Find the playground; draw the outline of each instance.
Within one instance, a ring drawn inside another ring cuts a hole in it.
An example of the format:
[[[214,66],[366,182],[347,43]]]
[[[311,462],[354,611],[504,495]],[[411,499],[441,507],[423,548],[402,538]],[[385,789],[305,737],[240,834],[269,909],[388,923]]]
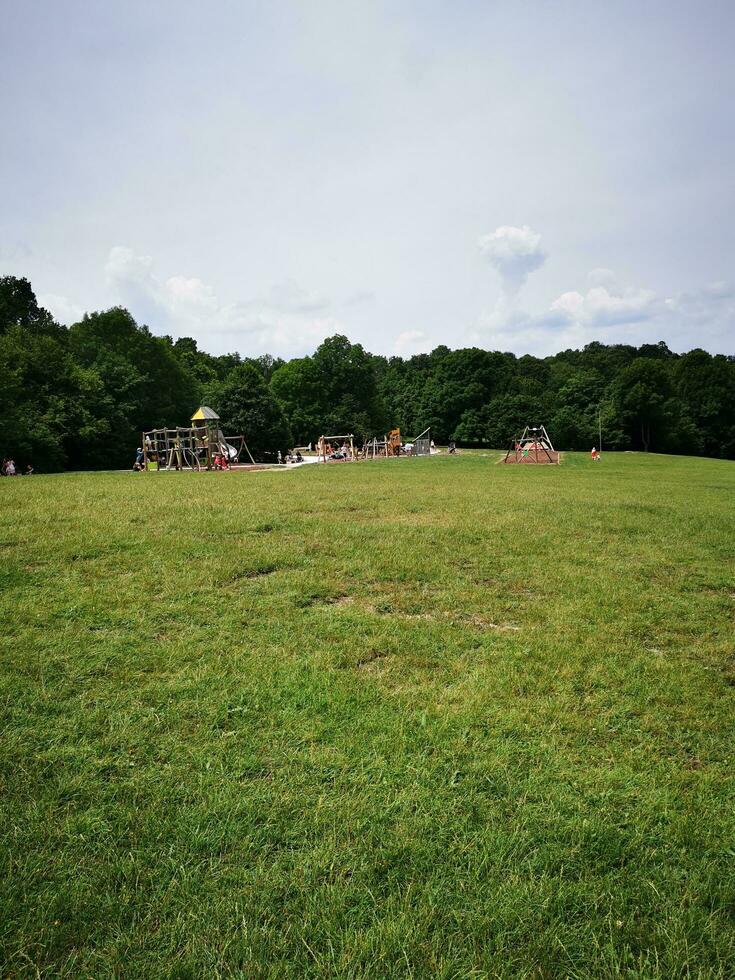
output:
[[[142,433],[142,445],[138,450],[134,467],[147,471],[174,470],[218,470],[257,465],[246,444],[244,435],[225,435],[222,429],[219,415],[208,406],[200,406],[191,418],[191,425],[184,427],[153,429]]]
[[[219,415],[209,406],[200,406],[190,419],[191,426],[154,429],[143,431],[133,467],[135,471],[155,472],[170,471],[209,471],[265,469],[275,464],[256,462],[249,449],[244,434],[224,435]],[[298,447],[283,454],[280,450],[272,454],[277,460],[276,465],[293,466],[316,462],[326,463],[428,456],[435,452],[429,427],[408,443],[403,442],[400,428],[394,428],[382,438],[375,436],[363,440],[359,448],[353,433],[338,435],[321,435],[313,447]]]
[[[311,465],[286,478],[265,470],[252,479],[230,479],[203,469],[196,478],[84,473],[1,481],[0,794],[0,952],[4,976],[249,977],[728,977],[735,958],[733,899],[735,661],[733,657],[735,464],[726,461],[605,452],[600,465],[584,454],[564,453],[563,466],[496,465],[505,447],[490,453],[463,452],[382,465]]]

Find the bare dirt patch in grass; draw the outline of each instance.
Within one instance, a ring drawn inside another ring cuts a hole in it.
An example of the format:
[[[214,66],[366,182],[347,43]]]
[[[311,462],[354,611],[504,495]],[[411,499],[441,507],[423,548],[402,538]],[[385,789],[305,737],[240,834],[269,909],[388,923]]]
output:
[[[449,610],[438,609],[413,612],[400,609],[389,603],[376,603],[365,598],[347,595],[343,595],[326,599],[321,597],[309,604],[327,606],[334,609],[353,609],[374,616],[394,619],[407,622],[447,624],[460,628],[467,627],[477,630],[496,630],[502,632],[519,632],[521,627],[512,623],[497,623],[478,613],[465,613]]]
[[[268,565],[256,568],[233,573],[229,578],[229,582],[235,582],[244,579],[256,579],[262,577],[271,575],[278,571],[283,570],[282,566],[272,565]]]

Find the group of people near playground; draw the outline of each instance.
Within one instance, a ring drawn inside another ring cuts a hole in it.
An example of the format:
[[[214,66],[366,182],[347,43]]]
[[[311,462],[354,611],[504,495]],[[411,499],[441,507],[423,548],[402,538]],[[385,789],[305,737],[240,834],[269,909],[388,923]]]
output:
[[[34,471],[32,464],[28,463],[24,471],[19,471],[12,457],[4,457],[0,466],[0,476],[5,477],[17,476],[21,475],[26,476],[32,475]]]
[[[230,461],[225,453],[217,451],[212,458],[212,468],[216,470],[226,470],[230,468]],[[142,447],[138,447],[136,451],[136,455],[133,467],[133,472],[140,472],[146,469],[145,455]],[[178,455],[174,452],[173,463],[173,468],[178,470],[180,468]]]

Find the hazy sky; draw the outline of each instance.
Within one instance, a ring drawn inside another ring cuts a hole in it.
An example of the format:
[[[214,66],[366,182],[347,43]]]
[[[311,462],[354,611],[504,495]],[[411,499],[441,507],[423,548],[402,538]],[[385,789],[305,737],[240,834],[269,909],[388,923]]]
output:
[[[413,353],[441,343],[545,354],[594,340],[639,343],[663,339],[678,351],[701,345],[714,352],[735,353],[735,3],[703,0],[577,0],[478,0],[250,2],[246,0],[0,0],[0,274],[26,275],[44,304],[67,324],[87,311],[122,303],[155,332],[194,336],[208,351],[293,355],[310,351],[326,336],[340,331],[378,353]]]

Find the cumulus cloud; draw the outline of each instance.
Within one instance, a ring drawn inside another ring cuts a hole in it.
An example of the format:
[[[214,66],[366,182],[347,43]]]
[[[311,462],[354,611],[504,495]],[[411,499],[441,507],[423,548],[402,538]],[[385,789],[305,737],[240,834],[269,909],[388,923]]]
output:
[[[291,280],[276,284],[262,297],[234,303],[222,303],[213,288],[198,278],[175,276],[162,280],[156,276],[152,257],[138,254],[126,246],[117,246],[111,249],[105,268],[107,283],[117,300],[128,307],[136,318],[148,323],[152,328],[179,336],[192,335],[208,349],[237,349],[246,354],[273,351],[289,356],[312,350],[326,336],[344,329],[333,314],[328,300],[304,289]]]
[[[467,342],[494,349],[513,352],[517,354],[551,355],[565,349],[582,347],[592,339],[586,327],[560,311],[550,311],[539,315],[517,310],[504,314],[497,310],[481,320],[476,330],[470,333]]]
[[[619,286],[618,279],[614,271],[608,268],[599,267],[590,271],[587,277],[589,283],[593,286],[603,286],[607,288],[617,289]]]
[[[44,294],[37,297],[38,304],[49,311],[59,323],[69,325],[77,322],[82,319],[85,312],[83,308],[67,297],[62,295],[54,294]]]
[[[499,349],[544,356],[569,348],[580,348],[594,340],[609,343],[624,343],[636,345],[664,340],[675,350],[690,350],[695,335],[699,344],[712,350],[733,352],[735,336],[735,290],[730,284],[720,281],[710,283],[696,290],[665,299],[650,289],[620,284],[614,273],[607,269],[596,269],[587,277],[592,286],[584,291],[571,290],[561,294],[544,312],[534,313],[504,308],[501,303],[488,315],[482,318],[471,339]]]
[[[424,331],[418,330],[408,330],[400,333],[396,339],[394,346],[395,354],[401,356],[410,356],[414,354],[430,350],[432,345],[430,339]]]
[[[551,305],[551,310],[567,314],[571,319],[596,328],[604,328],[615,324],[638,323],[651,319],[660,310],[656,294],[652,290],[631,288],[613,292],[603,286],[595,286],[583,294],[576,291],[567,292],[558,297]]]
[[[478,242],[481,253],[499,274],[504,295],[509,298],[515,297],[523,286],[529,274],[542,266],[546,259],[546,253],[541,247],[541,235],[526,225],[521,227],[509,226],[498,227],[494,232],[481,236]]]
[[[714,312],[719,318],[735,319],[735,287],[723,281],[716,281],[705,285],[698,290],[691,292],[684,292],[665,300],[667,309],[674,314],[682,315],[694,321],[706,321],[712,318]]]

